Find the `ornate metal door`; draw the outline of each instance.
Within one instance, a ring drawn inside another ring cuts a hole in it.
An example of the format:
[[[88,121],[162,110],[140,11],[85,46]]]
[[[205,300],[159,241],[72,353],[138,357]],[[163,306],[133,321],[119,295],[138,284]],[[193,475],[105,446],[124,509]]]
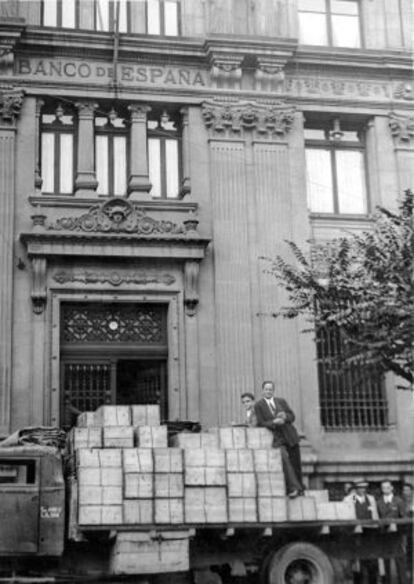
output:
[[[83,411],[93,411],[102,404],[131,403],[157,403],[161,405],[163,417],[167,417],[166,372],[167,341],[165,305],[129,303],[63,303],[61,313],[61,422],[65,427],[73,425],[76,415]]]

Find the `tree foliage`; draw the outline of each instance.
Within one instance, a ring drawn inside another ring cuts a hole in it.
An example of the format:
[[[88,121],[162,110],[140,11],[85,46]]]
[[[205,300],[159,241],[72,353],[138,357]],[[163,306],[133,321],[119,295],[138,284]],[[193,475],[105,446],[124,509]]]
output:
[[[358,234],[350,234],[330,242],[311,246],[312,251],[308,256],[292,241],[287,242],[297,261],[289,264],[281,255],[270,261],[269,270],[275,277],[279,286],[286,290],[289,303],[281,308],[275,316],[294,318],[301,315],[311,318],[315,328],[326,327],[340,331],[342,351],[332,357],[331,367],[339,367],[357,361],[376,366],[380,372],[391,371],[412,384],[413,380],[414,301],[413,286],[414,246],[413,223],[413,192],[406,191],[395,213],[383,207],[378,207],[373,219],[372,229]]]

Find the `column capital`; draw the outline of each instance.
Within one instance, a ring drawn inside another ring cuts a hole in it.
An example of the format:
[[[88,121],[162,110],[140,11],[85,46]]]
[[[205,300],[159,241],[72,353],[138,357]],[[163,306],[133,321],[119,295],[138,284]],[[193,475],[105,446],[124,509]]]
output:
[[[407,146],[414,142],[414,116],[408,116],[397,114],[394,112],[390,112],[388,116],[389,118],[389,122],[388,124],[392,135],[396,144],[403,145]]]
[[[75,107],[76,107],[78,111],[78,115],[79,119],[89,119],[94,117],[95,111],[98,107],[99,107],[97,103],[86,101],[80,101],[75,103]]]
[[[140,122],[147,122],[147,114],[151,111],[151,107],[145,104],[134,103],[129,105],[127,109],[131,114],[131,121]]]
[[[25,93],[22,89],[10,88],[4,87],[6,88],[0,88],[0,115],[3,121],[8,122],[14,122],[18,118],[24,99],[24,93]]]

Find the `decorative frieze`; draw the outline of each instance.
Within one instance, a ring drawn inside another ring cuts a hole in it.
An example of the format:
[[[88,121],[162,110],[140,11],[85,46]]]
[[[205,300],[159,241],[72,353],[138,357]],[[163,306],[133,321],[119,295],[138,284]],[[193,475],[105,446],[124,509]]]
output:
[[[254,132],[258,137],[265,138],[269,138],[276,137],[283,138],[290,129],[294,120],[294,109],[286,107],[284,103],[265,104],[249,101],[228,102],[216,100],[207,101],[202,104],[202,113],[206,127],[218,134],[226,134],[241,135],[247,131]]]
[[[407,101],[414,101],[414,85],[410,83],[401,82],[396,85],[393,95],[395,99],[399,99]]]
[[[407,145],[411,142],[414,137],[414,116],[409,117],[401,115],[391,112],[389,115],[389,127],[392,135],[396,143],[403,145]]]
[[[103,284],[109,284],[116,287],[126,284],[143,285],[154,284],[167,286],[171,286],[177,279],[171,274],[145,271],[141,270],[100,270],[90,270],[60,270],[53,275],[53,280],[59,284],[64,285],[70,283],[94,284],[98,283]]]
[[[305,77],[290,77],[286,83],[286,91],[289,95],[313,97],[314,98],[321,97],[344,98],[379,100],[390,99],[392,94],[392,87],[388,82],[369,80],[360,80],[345,78],[334,78],[303,76]]]
[[[72,217],[63,217],[58,219],[48,227],[49,230],[62,231],[69,231],[93,233],[120,233],[145,235],[164,234],[183,234],[185,230],[183,226],[179,226],[173,222],[168,220],[156,220],[146,214],[142,209],[128,200],[121,198],[112,198],[105,202],[91,207],[88,212],[80,216]]]
[[[19,115],[24,99],[24,90],[14,88],[7,86],[4,87],[0,87],[0,115],[3,122],[14,122]]]

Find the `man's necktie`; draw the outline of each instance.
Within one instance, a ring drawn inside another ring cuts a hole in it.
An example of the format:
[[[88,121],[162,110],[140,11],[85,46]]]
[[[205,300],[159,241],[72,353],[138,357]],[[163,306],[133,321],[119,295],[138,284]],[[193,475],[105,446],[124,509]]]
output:
[[[276,408],[274,404],[273,400],[269,400],[269,403],[268,401],[270,408],[270,409],[273,415],[276,415]]]

